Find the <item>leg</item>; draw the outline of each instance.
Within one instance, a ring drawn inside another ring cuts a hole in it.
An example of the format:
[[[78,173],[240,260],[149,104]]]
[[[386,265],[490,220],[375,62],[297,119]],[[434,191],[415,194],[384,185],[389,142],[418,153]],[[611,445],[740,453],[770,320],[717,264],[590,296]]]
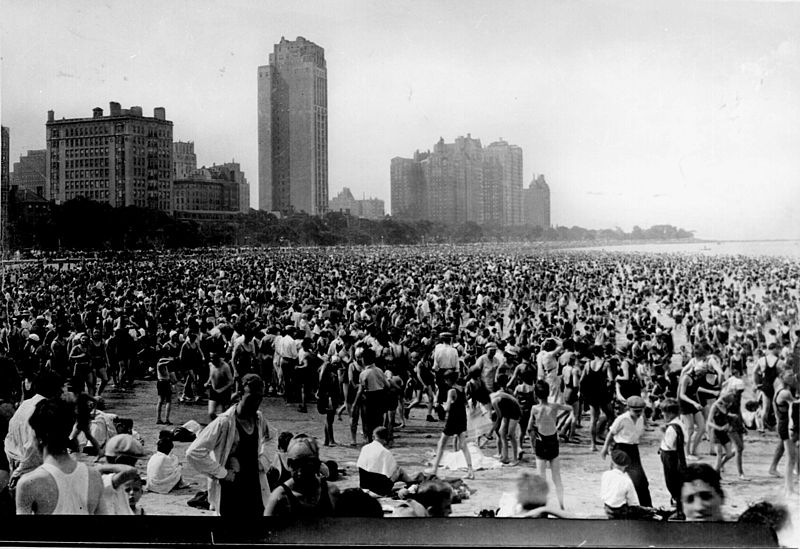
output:
[[[597,450],[596,440],[598,432],[597,428],[598,426],[598,419],[599,411],[598,407],[593,404],[590,407],[590,427],[591,447],[591,451],[596,452]]]
[[[694,414],[680,414],[682,426],[685,434],[685,453],[687,457],[694,455],[691,450],[691,440],[694,430]]]
[[[777,471],[777,467],[780,461],[783,456],[785,448],[783,441],[779,441],[775,448],[772,462],[770,467],[767,473],[774,476],[781,476]]]
[[[97,370],[97,376],[100,380],[100,384],[97,391],[97,395],[99,398],[102,394],[108,383],[108,376],[106,368],[101,368]]]
[[[736,431],[730,431],[730,437],[733,442],[735,452],[737,472],[740,479],[744,478],[743,467],[743,446],[744,446],[742,437],[740,433]]]
[[[508,439],[509,421],[507,418],[503,418],[501,422],[500,429],[498,435],[498,446],[500,451],[501,461],[504,463],[509,463],[508,452]]]
[[[165,424],[170,425],[171,425],[170,415],[171,411],[171,397],[166,400],[165,405]]]
[[[436,476],[441,459],[443,455],[444,449],[450,437],[442,433],[439,440],[437,447],[436,456],[433,464],[432,473],[435,477]]]
[[[785,487],[786,495],[797,494],[797,488],[795,484],[794,476],[795,462],[797,458],[795,445],[791,438],[783,441],[787,457],[784,476],[785,478]]]
[[[161,418],[163,403],[163,398],[159,397],[159,400],[157,406],[157,424],[161,424],[163,423]]]
[[[334,426],[335,411],[331,410],[326,412],[326,444],[331,446],[335,445],[334,430],[333,424]]]
[[[458,435],[458,438],[461,450],[463,453],[468,469],[467,479],[474,479],[474,472],[470,453],[466,443],[466,434],[467,433],[463,432]]]
[[[560,508],[564,510],[564,494],[563,485],[560,474],[560,459],[557,457],[550,461],[552,479],[556,489],[556,493]]]
[[[217,413],[216,415],[217,404],[215,400],[209,399],[207,408],[208,412],[209,421],[213,421],[216,417]]]

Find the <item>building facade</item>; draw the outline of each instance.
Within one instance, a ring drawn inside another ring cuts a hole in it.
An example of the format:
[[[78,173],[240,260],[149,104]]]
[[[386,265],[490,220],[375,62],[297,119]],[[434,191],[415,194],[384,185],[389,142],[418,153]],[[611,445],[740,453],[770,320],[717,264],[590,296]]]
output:
[[[166,119],[165,108],[155,107],[153,117],[143,116],[141,107],[136,106],[122,110],[119,103],[111,102],[109,116],[104,116],[102,108],[94,108],[92,118],[84,118],[55,120],[54,111],[49,111],[46,127],[47,149],[45,198],[61,203],[79,196],[106,203],[114,207],[135,206],[171,211],[172,205],[171,195],[173,178],[173,123]]]
[[[40,150],[30,150],[24,155],[20,157],[19,161],[14,163],[11,175],[11,188],[20,191],[25,190],[35,194],[41,197],[45,197],[46,177],[46,158],[47,152],[45,148]]]
[[[312,215],[324,214],[328,206],[328,147],[327,72],[323,48],[299,36],[294,42],[283,38],[274,47],[274,52],[269,55],[269,65],[258,67],[259,210],[290,212],[305,212]]]
[[[328,210],[332,212],[342,212],[357,217],[368,219],[382,219],[385,215],[385,206],[384,201],[377,198],[373,198],[355,199],[351,191],[348,187],[344,187],[340,193],[334,197],[330,199]]]
[[[500,225],[507,226],[520,223],[521,211],[519,203],[521,196],[522,149],[501,140],[486,148],[482,147],[481,142],[468,134],[456,138],[453,143],[445,143],[442,137],[427,154],[416,152],[412,158],[392,158],[390,175],[391,179],[392,214],[398,218],[412,220],[425,219],[452,225],[472,222],[483,225]]]
[[[173,142],[173,180],[180,180],[189,178],[194,171],[197,170],[197,160],[193,142]]]
[[[536,226],[546,229],[551,226],[550,205],[550,191],[549,186],[545,180],[544,175],[540,175],[532,180],[528,188],[523,190],[523,225]]]
[[[214,164],[209,169],[214,179],[220,179],[236,183],[238,188],[238,210],[242,213],[248,213],[250,206],[250,187],[244,173],[241,169],[240,164],[234,161],[218,165]]]
[[[8,240],[8,214],[9,212],[8,205],[10,186],[9,164],[10,160],[10,132],[8,128],[4,126],[0,126],[0,245],[4,251]]]
[[[492,222],[502,226],[516,226],[522,224],[523,157],[522,150],[519,146],[512,145],[501,139],[490,144],[485,150],[487,160],[495,164],[492,168],[501,170],[490,178],[497,185],[494,193],[494,209],[490,212]]]

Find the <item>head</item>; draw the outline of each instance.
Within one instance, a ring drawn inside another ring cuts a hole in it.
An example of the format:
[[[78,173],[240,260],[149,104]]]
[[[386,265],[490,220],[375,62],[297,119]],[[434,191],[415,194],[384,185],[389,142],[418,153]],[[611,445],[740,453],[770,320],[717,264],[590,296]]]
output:
[[[631,465],[631,460],[629,456],[624,452],[620,450],[613,450],[611,453],[611,463],[614,468],[622,471],[626,471]]]
[[[145,482],[141,477],[137,476],[137,477],[125,484],[125,491],[128,498],[129,506],[134,511],[143,494]]]
[[[549,488],[545,479],[540,475],[526,472],[521,475],[517,482],[517,501],[524,510],[532,510],[546,505]]]
[[[394,509],[392,516],[395,517],[405,518],[410,517],[427,517],[427,510],[420,503],[412,499],[402,500]]]
[[[255,416],[263,400],[265,387],[262,378],[256,374],[247,374],[241,378],[241,398],[237,410],[240,415]]]
[[[426,510],[428,516],[435,517],[448,517],[452,512],[452,502],[453,492],[451,486],[443,481],[434,479],[425,481],[420,484],[415,498]]]
[[[534,395],[539,402],[547,402],[550,391],[550,387],[548,383],[543,380],[538,380],[534,385]]]
[[[28,422],[35,433],[41,452],[46,450],[50,455],[59,455],[66,454],[70,445],[69,437],[75,421],[74,407],[66,402],[59,399],[42,399],[36,406]]]
[[[711,465],[704,463],[693,463],[688,465],[684,473],[681,491],[681,500],[687,521],[717,521],[722,520],[722,506],[724,502],[724,495],[720,483],[720,475]]]
[[[663,400],[660,405],[660,408],[665,418],[669,421],[673,419],[679,415],[679,409],[680,411],[678,400],[670,397]]]
[[[626,402],[627,408],[633,418],[638,419],[643,413],[645,408],[645,404],[644,400],[640,397],[635,395],[628,398]]]
[[[485,350],[487,355],[490,359],[494,357],[495,356],[497,351],[497,347],[495,343],[491,343],[486,345]]]
[[[291,432],[285,431],[279,434],[277,442],[277,447],[278,451],[283,452],[287,452],[288,448],[290,442],[294,436]]]
[[[379,426],[374,429],[372,435],[374,440],[376,440],[385,446],[389,440],[389,436],[388,429],[383,426]]]
[[[159,438],[156,444],[157,451],[168,455],[172,450],[174,446],[174,443],[171,437],[167,438]]]
[[[291,441],[288,446],[287,453],[287,465],[291,471],[294,482],[299,491],[316,487],[319,483],[320,463],[318,445],[316,439],[303,435],[297,435]]]

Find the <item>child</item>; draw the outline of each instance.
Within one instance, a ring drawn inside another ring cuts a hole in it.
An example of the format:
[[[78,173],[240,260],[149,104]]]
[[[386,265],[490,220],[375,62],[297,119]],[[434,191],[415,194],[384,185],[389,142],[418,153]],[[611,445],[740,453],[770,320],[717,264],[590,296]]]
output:
[[[536,518],[552,516],[559,518],[575,518],[560,509],[555,509],[547,506],[549,488],[545,478],[537,474],[523,472],[517,482],[515,495],[511,498],[503,498],[497,516],[502,517],[529,518]],[[504,496],[510,495],[506,493]]]
[[[611,468],[603,473],[601,477],[601,496],[606,514],[610,519],[621,519],[634,518],[640,509],[638,497],[632,481],[626,472],[631,463],[630,457],[622,451],[614,450],[611,454]]]
[[[518,423],[521,417],[521,410],[518,400],[507,392],[506,385],[508,381],[507,376],[498,376],[496,384],[501,389],[490,394],[490,401],[493,407],[495,422],[492,430],[498,435],[497,445],[500,458],[503,464],[518,465],[518,440],[517,431]],[[513,458],[513,462],[509,458],[509,444],[510,448],[510,454]]]
[[[667,423],[664,428],[664,435],[659,448],[666,485],[676,507],[675,519],[680,520],[685,520],[682,508],[681,499],[681,489],[683,472],[686,468],[685,447],[685,440],[682,423],[680,417],[680,407],[676,398],[667,398],[660,404],[660,409]]]
[[[731,439],[729,435],[732,426],[731,422],[733,414],[731,408],[736,396],[732,393],[728,393],[717,399],[712,405],[710,409],[707,421],[707,428],[710,435],[711,441],[714,445],[716,456],[715,470],[721,474],[723,466],[735,455],[731,448]]]
[[[173,385],[177,383],[176,375],[170,369],[173,359],[168,356],[168,350],[162,348],[159,352],[160,356],[156,365],[157,377],[157,392],[159,399],[157,407],[157,419],[156,424],[172,425],[170,418]],[[162,410],[165,406],[165,421],[161,420]]]
[[[567,412],[573,414],[572,406],[547,401],[550,393],[549,383],[541,379],[534,386],[534,394],[539,403],[533,406],[531,414],[531,420],[528,430],[537,464],[538,474],[544,478],[547,465],[550,465],[552,479],[556,489],[556,493],[560,507],[564,510],[563,497],[563,486],[560,475],[559,445],[556,425],[557,417],[560,412]]]
[[[144,516],[145,512],[143,508],[138,507],[138,503],[143,494],[144,484],[144,480],[138,476],[126,484],[125,491],[129,499],[128,500],[130,509],[133,515],[140,516]]]
[[[436,456],[431,474],[436,475],[445,448],[449,439],[453,436],[457,437],[460,448],[465,458],[468,469],[467,479],[474,479],[474,473],[470,454],[465,442],[465,436],[467,428],[466,398],[464,389],[459,382],[456,370],[447,370],[444,375],[444,381],[448,388],[447,401],[443,404],[446,412],[445,426],[438,444]]]
[[[127,484],[140,478],[136,468],[137,461],[146,455],[141,445],[131,434],[121,434],[113,437],[106,443],[105,454],[108,464],[96,467],[102,476],[104,489],[102,497],[105,501],[105,514],[116,515],[132,515],[128,494],[126,492]]]

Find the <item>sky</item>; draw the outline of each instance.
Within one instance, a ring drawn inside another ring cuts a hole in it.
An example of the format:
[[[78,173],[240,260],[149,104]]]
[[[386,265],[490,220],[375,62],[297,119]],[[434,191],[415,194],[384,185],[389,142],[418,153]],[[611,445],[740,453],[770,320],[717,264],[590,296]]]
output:
[[[800,219],[794,214],[800,204],[800,2],[537,0],[522,1],[422,0],[387,1],[179,0],[158,1],[0,0],[0,119],[11,130],[11,163],[30,149],[44,149],[47,111],[53,109],[57,118],[91,117],[92,108],[117,101],[125,108],[136,105],[151,117],[154,107],[163,107],[174,124],[174,141],[194,141],[199,166],[239,161],[251,185],[251,205],[257,205],[257,70],[282,37],[293,40],[300,35],[325,48],[328,80],[329,196],[348,186],[356,197],[381,197],[390,212],[390,159],[431,149],[441,136],[447,142],[468,134],[487,145],[501,138],[523,149],[524,186],[543,173],[551,189],[552,224],[596,229],[671,224],[693,231],[702,238],[800,238]]]

